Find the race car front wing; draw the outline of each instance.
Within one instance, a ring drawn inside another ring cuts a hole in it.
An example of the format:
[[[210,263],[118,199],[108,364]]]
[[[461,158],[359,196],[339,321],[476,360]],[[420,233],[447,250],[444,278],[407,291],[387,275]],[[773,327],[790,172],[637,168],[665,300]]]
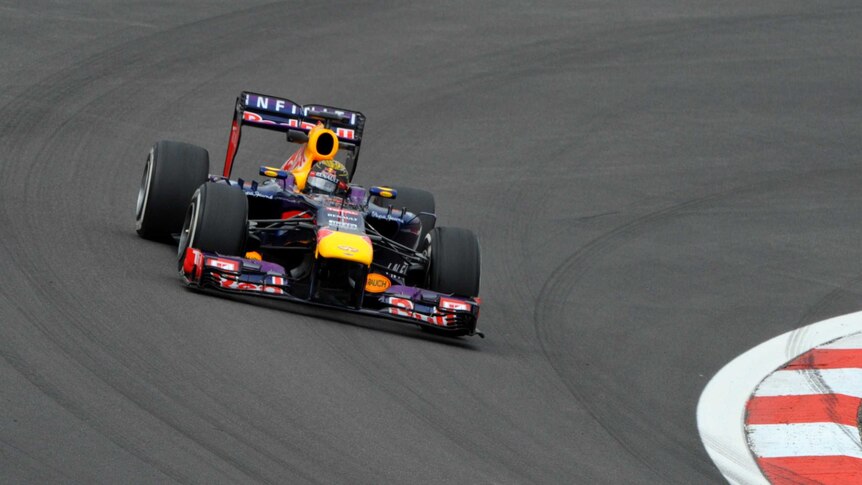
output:
[[[180,272],[186,284],[190,287],[215,290],[221,292],[262,297],[317,306],[334,310],[365,315],[414,325],[452,336],[465,335],[485,337],[476,327],[480,304],[479,298],[463,298],[414,287],[394,285],[379,293],[366,293],[359,308],[335,304],[300,297],[293,291],[295,283],[282,266],[269,262],[205,252],[188,247],[180,264]]]

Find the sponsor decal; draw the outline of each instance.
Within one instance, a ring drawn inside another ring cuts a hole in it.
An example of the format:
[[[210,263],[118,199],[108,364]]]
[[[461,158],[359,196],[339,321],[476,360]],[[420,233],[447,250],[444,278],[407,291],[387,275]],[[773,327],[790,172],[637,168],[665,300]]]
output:
[[[380,293],[385,291],[390,288],[391,284],[391,280],[385,276],[381,274],[375,273],[369,273],[367,279],[366,285],[365,287],[365,291],[371,293]]]
[[[238,261],[231,260],[218,258],[206,258],[205,265],[211,267],[217,268],[222,270],[234,272],[238,272],[240,268],[240,265]]]
[[[308,211],[294,210],[289,211],[282,212],[281,219],[289,219],[295,217],[299,217],[305,219],[312,219],[313,217]]]
[[[202,262],[203,256],[201,252],[196,249],[190,248],[186,248],[185,256],[183,264],[183,274],[192,281],[191,275],[195,273],[195,280],[200,279],[200,272],[202,268]]]
[[[391,313],[398,315],[407,316],[411,316],[412,311],[414,307],[413,302],[408,299],[401,298],[395,297],[389,297],[384,301],[393,307],[389,309]]]
[[[284,277],[278,276],[268,276],[266,282],[268,285],[272,285],[283,286],[287,283]]]
[[[407,299],[395,297],[388,297],[384,301],[392,306],[386,309],[391,314],[411,318],[435,325],[440,326],[448,326],[450,321],[447,315],[427,315],[413,311],[414,307],[413,302]]]
[[[356,231],[360,229],[361,218],[359,212],[348,210],[342,210],[330,208],[326,208],[325,216],[327,225],[334,228],[351,230]]]
[[[346,209],[342,209],[344,210],[326,207],[326,214],[328,217],[341,219],[349,221],[358,222],[360,218],[360,213],[356,211]]]
[[[330,220],[329,227],[319,229],[317,233],[318,242],[315,257],[343,259],[351,261],[361,262],[366,265],[370,265],[373,257],[373,249],[370,239],[365,235],[344,231],[338,232]],[[345,248],[353,248],[355,251],[349,249],[345,250]]]
[[[260,114],[248,111],[243,111],[243,120],[247,122],[265,124],[277,125],[292,128],[301,128],[307,130],[313,129],[316,125],[308,122],[300,122],[299,120],[291,118],[286,118],[285,121],[277,121],[266,118]]]
[[[470,305],[463,301],[455,299],[444,297],[440,297],[439,308],[447,310],[466,311],[470,311]]]
[[[334,170],[330,168],[327,168],[322,171],[314,172],[309,173],[309,177],[314,177],[315,175],[320,178],[322,178],[333,183],[337,183],[338,179]]]
[[[392,273],[403,276],[407,272],[408,264],[406,263],[391,262],[386,264],[387,269],[391,271]]]
[[[265,110],[271,113],[277,113],[284,117],[277,120],[268,119],[263,115],[248,111],[243,111],[243,120],[248,122],[279,125],[294,128],[301,128],[307,130],[313,128],[316,124],[288,117],[300,115],[300,109],[297,105],[282,99],[253,95],[247,95],[245,101],[248,110]],[[355,139],[355,129],[339,127],[336,131],[336,136],[346,139]],[[319,111],[311,111],[307,108],[303,108],[301,113],[305,116],[319,112],[328,112],[327,110]],[[350,124],[355,123],[355,115],[351,114]],[[348,114],[343,111],[335,111],[335,113],[344,116]]]
[[[349,175],[345,166],[340,162],[331,158],[326,160],[321,160],[315,163],[315,167],[319,169],[323,168],[325,170],[331,170],[334,175],[343,179],[349,178]]]
[[[439,326],[449,326],[449,320],[446,315],[427,315],[412,311],[402,310],[402,309],[390,307],[386,310],[391,314],[407,317],[422,321],[422,322]]]
[[[272,99],[261,96],[257,96],[256,99],[255,107],[268,110],[279,111],[283,110],[285,107],[285,101],[280,99]],[[272,104],[272,107],[269,105]]]
[[[336,131],[336,135],[340,138],[350,139],[354,139],[355,135],[355,131],[351,129],[341,128],[337,128]]]
[[[282,114],[291,115],[298,115],[301,111],[301,107],[288,100],[268,96],[246,93],[245,104],[249,109],[261,109]]]
[[[350,230],[358,230],[359,228],[358,224],[352,223],[343,222],[336,220],[330,220],[328,224],[331,227]]]
[[[226,275],[222,275],[218,273],[213,273],[212,275],[214,279],[222,288],[243,291],[261,292],[275,294],[285,294],[284,290],[278,287],[239,281]]]

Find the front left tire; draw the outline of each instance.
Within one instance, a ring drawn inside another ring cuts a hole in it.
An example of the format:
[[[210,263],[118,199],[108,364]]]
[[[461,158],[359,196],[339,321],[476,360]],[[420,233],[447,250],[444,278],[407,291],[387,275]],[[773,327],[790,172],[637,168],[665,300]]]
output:
[[[197,188],[208,179],[209,165],[209,157],[206,149],[190,144],[163,140],[155,144],[150,151],[146,161],[136,204],[136,231],[140,236],[150,239],[167,241],[182,228],[184,216],[190,199]]]

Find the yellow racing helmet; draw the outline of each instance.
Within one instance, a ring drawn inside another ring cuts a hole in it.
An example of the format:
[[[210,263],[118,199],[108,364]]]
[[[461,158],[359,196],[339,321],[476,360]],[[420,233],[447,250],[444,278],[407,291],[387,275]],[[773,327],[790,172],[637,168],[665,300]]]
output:
[[[346,195],[349,185],[349,175],[345,166],[340,162],[333,159],[316,161],[312,166],[307,176],[304,189],[304,193],[318,193],[330,195]]]

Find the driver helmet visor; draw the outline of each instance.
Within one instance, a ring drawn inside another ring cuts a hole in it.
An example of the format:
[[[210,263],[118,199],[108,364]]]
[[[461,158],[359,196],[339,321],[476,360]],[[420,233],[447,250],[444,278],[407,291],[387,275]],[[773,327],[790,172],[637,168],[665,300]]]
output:
[[[337,180],[328,180],[323,173],[310,173],[306,184],[320,192],[327,193],[334,193],[337,187]]]

